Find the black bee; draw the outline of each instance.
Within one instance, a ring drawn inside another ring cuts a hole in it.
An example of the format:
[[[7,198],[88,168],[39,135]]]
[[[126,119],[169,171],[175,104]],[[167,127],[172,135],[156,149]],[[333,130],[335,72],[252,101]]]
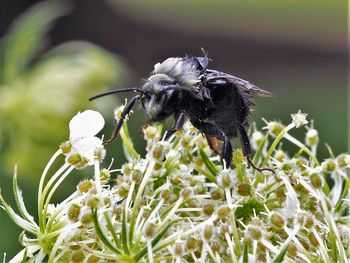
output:
[[[255,167],[250,158],[251,152],[251,146],[245,128],[248,124],[250,109],[254,104],[251,94],[254,93],[259,95],[272,96],[273,94],[235,76],[207,68],[209,60],[206,54],[202,57],[187,56],[183,57],[171,57],[162,62],[156,64],[150,76],[142,87],[114,90],[94,96],[90,100],[111,94],[130,91],[140,93],[131,98],[125,107],[112,135],[105,143],[109,144],[117,137],[126,116],[137,101],[141,102],[143,108],[150,122],[161,122],[170,116],[174,116],[175,121],[171,130],[166,133],[166,140],[176,131],[181,129],[188,118],[194,126],[205,135],[211,148],[217,152],[216,138],[223,141],[221,157],[229,167],[232,157],[232,147],[230,141],[231,137],[239,137],[244,155],[246,156],[249,164],[259,171],[264,170]]]

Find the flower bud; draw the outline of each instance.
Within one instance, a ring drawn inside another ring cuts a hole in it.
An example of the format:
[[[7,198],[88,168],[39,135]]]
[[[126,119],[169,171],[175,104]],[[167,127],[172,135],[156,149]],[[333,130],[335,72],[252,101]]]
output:
[[[223,199],[224,195],[224,193],[223,189],[220,188],[216,188],[212,190],[211,193],[211,198],[214,200],[218,200]]]
[[[318,135],[318,131],[314,129],[309,129],[306,134],[306,136],[305,141],[306,145],[310,146],[314,146],[318,144],[319,139]]]
[[[61,151],[64,155],[68,155],[66,154],[70,153],[71,149],[72,149],[72,145],[71,145],[70,141],[65,141],[67,142],[63,142],[60,146]]]
[[[249,196],[251,193],[251,188],[250,184],[244,183],[240,184],[239,184],[237,188],[237,193],[242,196]]]
[[[288,244],[287,250],[288,254],[292,257],[295,257],[296,256],[298,251],[297,252],[297,248],[295,244],[291,242]]]
[[[217,178],[218,184],[221,188],[225,189],[233,187],[235,183],[235,179],[234,181],[235,176],[233,172],[227,169],[224,169],[219,173]]]
[[[91,212],[87,212],[83,214],[80,219],[80,222],[85,225],[88,225],[92,223],[92,216]]]
[[[182,147],[185,149],[186,149],[190,146],[191,140],[192,142],[193,137],[189,135],[184,135],[183,137],[182,135],[181,141],[181,143],[180,141]]]
[[[280,229],[284,227],[285,223],[285,219],[280,214],[276,212],[272,212],[270,215],[270,221],[271,225],[275,227],[276,228]]]
[[[180,194],[182,197],[182,198],[186,199],[191,197],[193,194],[193,192],[191,188],[189,187],[182,189],[180,193]]]
[[[161,198],[165,201],[167,201],[170,197],[170,191],[168,190],[164,190],[161,194]]]
[[[69,207],[68,212],[68,216],[69,220],[74,221],[72,222],[77,222],[79,220],[79,216],[81,208],[81,206],[77,204],[73,204]]]
[[[319,245],[319,243],[313,232],[310,232],[308,236],[308,239],[311,245],[315,247],[318,247]]]
[[[241,149],[238,149],[234,151],[232,157],[232,163],[236,166],[238,166],[242,164],[245,158]]]
[[[328,160],[326,161],[321,164],[323,172],[329,172],[329,173],[335,170],[336,168],[336,164],[334,160]]]
[[[252,146],[254,150],[258,150],[263,142],[264,141],[264,137],[263,133],[262,133],[258,131],[254,131],[251,137]]]
[[[312,215],[310,214],[306,214],[304,220],[304,226],[307,228],[311,228],[313,227],[315,222],[314,223],[314,219]]]
[[[131,178],[134,182],[138,182],[141,178],[142,174],[140,170],[138,169],[133,169],[131,173]]]
[[[98,207],[99,205],[99,199],[95,196],[93,196],[89,198],[86,203],[87,206],[93,209]]]
[[[155,139],[159,137],[158,135],[158,131],[157,127],[148,125],[148,126],[143,129],[144,136],[145,140],[149,141]]]
[[[106,150],[105,150],[102,145],[101,147],[97,147],[94,152],[94,157],[96,160],[100,160],[101,161],[105,158],[106,154]]]
[[[92,188],[94,184],[89,180],[84,180],[80,182],[77,187],[77,191],[81,193],[85,193],[89,191]]]
[[[280,123],[274,121],[267,123],[267,129],[269,132],[270,133],[275,136],[278,136],[284,128],[284,127],[285,126]]]
[[[132,170],[132,164],[128,163],[127,163],[123,165],[122,166],[121,170],[122,172],[125,176],[129,176]]]
[[[210,240],[213,235],[213,226],[209,225],[206,225],[203,230],[203,238],[207,240]]]
[[[221,235],[225,235],[226,233],[230,233],[231,231],[231,227],[229,225],[225,224],[221,224],[220,229],[220,233]]]
[[[198,243],[198,242],[195,238],[191,237],[189,237],[186,242],[185,246],[187,250],[192,251],[196,250]]]
[[[100,180],[103,181],[107,181],[109,180],[111,176],[110,172],[106,169],[102,169],[100,172]]]
[[[211,243],[211,248],[214,253],[220,253],[222,249],[222,247],[219,242],[215,241],[214,241],[212,242]]]
[[[98,257],[94,255],[91,255],[88,257],[86,262],[89,263],[97,263],[99,259]]]
[[[174,246],[174,254],[177,256],[182,256],[183,252],[183,248],[182,243],[178,242],[176,242]]]
[[[322,177],[318,174],[311,174],[310,176],[310,180],[313,187],[317,189],[322,187],[323,183],[323,181]]]
[[[71,258],[71,262],[75,263],[79,263],[83,262],[83,261],[85,257],[84,251],[82,250],[78,250],[80,251],[76,251],[72,253]]]
[[[74,154],[72,154],[68,156],[66,160],[69,164],[74,165],[75,165],[82,161],[82,156],[80,154],[76,153]]]
[[[156,231],[156,228],[154,224],[152,223],[148,223],[145,228],[144,233],[146,237],[147,238],[151,238],[155,235]]]
[[[284,162],[285,158],[286,160],[286,155],[284,151],[280,149],[279,149],[275,152],[274,157],[274,158],[280,162]]]
[[[299,159],[296,160],[296,164],[301,171],[305,171],[307,166],[308,166],[308,164],[307,160],[299,158]]]
[[[262,232],[260,228],[255,226],[252,226],[252,225],[247,228],[247,232],[248,234],[252,239],[257,240],[261,239],[262,236]]]
[[[205,204],[203,207],[203,213],[208,216],[212,215],[214,211],[214,206],[211,204]]]
[[[337,157],[337,162],[340,168],[344,168],[349,166],[350,164],[350,155],[348,154],[342,154]]]
[[[230,213],[230,209],[226,206],[222,206],[218,208],[216,212],[219,219],[226,219]]]

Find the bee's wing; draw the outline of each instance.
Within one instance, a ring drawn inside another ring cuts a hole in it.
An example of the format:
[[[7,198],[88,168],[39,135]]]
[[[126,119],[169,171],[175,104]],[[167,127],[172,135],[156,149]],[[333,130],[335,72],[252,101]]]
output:
[[[270,92],[256,86],[247,81],[229,74],[213,70],[208,69],[207,71],[206,69],[206,78],[209,83],[214,84],[227,84],[228,82],[236,85],[240,88],[246,91],[262,96],[275,96],[274,94]]]

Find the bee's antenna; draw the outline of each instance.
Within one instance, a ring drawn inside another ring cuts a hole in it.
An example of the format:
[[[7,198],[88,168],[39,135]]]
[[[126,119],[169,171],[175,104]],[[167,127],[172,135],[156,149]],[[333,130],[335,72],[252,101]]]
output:
[[[140,89],[135,87],[136,88],[130,88],[120,89],[112,90],[107,92],[101,93],[92,97],[89,98],[89,101],[91,101],[101,97],[117,93],[127,92],[131,91],[135,91],[143,94],[147,96],[149,95],[145,93],[145,92]]]

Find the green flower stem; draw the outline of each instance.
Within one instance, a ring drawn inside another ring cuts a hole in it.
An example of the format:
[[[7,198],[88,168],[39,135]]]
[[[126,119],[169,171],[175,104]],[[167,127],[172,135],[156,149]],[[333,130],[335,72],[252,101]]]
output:
[[[96,188],[97,197],[98,197],[100,205],[103,205],[103,201],[101,193],[101,187],[100,170],[100,162],[99,160],[95,160],[94,165],[94,172]]]
[[[39,186],[38,191],[38,211],[39,225],[41,221],[41,212],[43,212],[39,209],[42,207],[41,204],[41,200],[43,189],[45,179],[47,175],[49,169],[58,156],[61,154],[61,150],[59,149],[60,150],[56,151],[49,161],[45,167],[43,172],[40,178]],[[41,231],[43,230],[42,228]]]
[[[57,189],[68,175],[75,169],[73,168],[75,167],[71,166],[65,172],[57,181],[50,191],[45,201],[43,209],[44,209],[42,217],[42,221],[43,229],[45,229],[46,225],[47,209],[53,195]]]
[[[147,242],[147,250],[149,262],[152,263],[154,262],[153,253],[152,244],[151,239],[148,239]]]
[[[330,214],[328,210],[327,205],[325,201],[326,200],[324,194],[319,190],[317,190],[318,195],[319,193],[322,208],[324,213],[327,224],[330,230],[330,235],[333,236],[337,244],[338,251],[339,257],[339,262],[341,263],[346,262],[346,257],[347,259],[346,253],[342,244],[341,238],[333,218]]]
[[[272,261],[273,263],[278,262],[282,262],[283,258],[285,255],[289,244],[295,236],[296,236],[300,229],[300,227],[298,224],[295,229],[290,233],[288,237],[284,242],[281,247],[278,254],[276,255]]]
[[[77,195],[77,193],[75,192],[72,194],[66,199],[59,204],[60,205],[56,207],[55,211],[50,217],[47,223],[46,229],[48,230],[46,231],[50,231],[55,220],[63,211],[66,207],[69,202],[74,199]]]
[[[261,165],[263,168],[268,163],[269,159],[274,151],[279,142],[280,142],[288,131],[295,127],[295,124],[293,123],[291,123],[283,129],[278,135],[273,142],[270,147]]]
[[[284,138],[288,140],[297,146],[301,149],[313,160],[316,165],[320,165],[319,161],[318,160],[312,152],[302,143],[298,140],[293,137],[287,133],[286,133],[284,137]]]
[[[240,239],[237,228],[236,224],[235,215],[235,208],[231,213],[230,220],[230,224],[232,228],[233,233],[233,239],[235,244],[240,244]],[[240,245],[236,245],[235,248],[235,254],[239,257],[241,254],[241,247]]]
[[[225,233],[225,238],[229,248],[231,259],[232,263],[237,263],[237,258],[234,251],[233,243],[231,239],[231,238],[228,233]]]
[[[139,158],[139,155],[135,149],[131,140],[129,134],[126,123],[124,123],[120,132],[120,135],[123,141],[123,147],[126,147],[128,153],[135,159]]]
[[[166,244],[168,245],[174,242],[182,237],[187,236],[193,233],[202,229],[205,225],[212,224],[217,218],[217,217],[214,213],[211,217],[197,225],[188,230],[181,233],[176,233],[170,236],[161,242],[156,246],[156,248],[161,247]]]
[[[43,232],[45,227],[45,216],[43,219],[43,209],[44,203],[47,193],[55,180],[66,170],[67,170],[69,166],[70,165],[65,163],[65,164],[60,167],[58,171],[56,171],[56,172],[46,185],[44,189],[40,195],[38,201],[38,215],[39,221],[40,231]],[[43,175],[46,176],[46,175],[47,174]],[[40,189],[40,184],[39,187]]]
[[[320,253],[323,261],[326,262],[331,262],[331,260],[328,255],[328,251],[322,239],[314,227],[312,230],[312,232],[317,240],[319,244],[320,248]]]
[[[155,161],[153,160],[151,160],[148,164],[147,168],[144,174],[141,182],[139,187],[134,201],[134,205],[133,210],[130,221],[129,238],[131,240],[133,240],[134,236],[135,222],[137,215],[139,211],[139,206],[141,198],[147,183],[148,183],[148,181],[152,175],[153,167],[154,169]]]

